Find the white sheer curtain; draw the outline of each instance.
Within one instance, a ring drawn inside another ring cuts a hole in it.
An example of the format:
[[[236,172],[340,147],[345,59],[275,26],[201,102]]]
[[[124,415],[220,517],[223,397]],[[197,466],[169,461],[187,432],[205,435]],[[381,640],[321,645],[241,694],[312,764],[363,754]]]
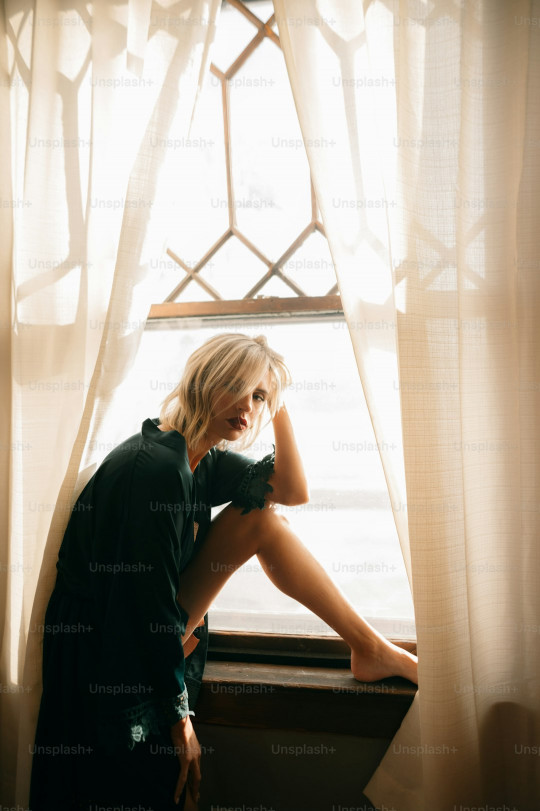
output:
[[[279,32],[363,384],[381,452],[414,598],[419,656],[419,693],[366,792],[375,805],[406,811],[452,811],[473,806],[531,811],[540,807],[539,572],[540,502],[540,229],[537,222],[540,199],[540,3],[532,0],[435,0],[434,4],[404,0],[274,0]]]
[[[175,157],[167,139],[187,137],[199,86],[207,69],[219,0],[153,4],[145,0],[130,0],[122,3],[49,0],[24,3],[6,0],[0,16],[1,221],[2,235],[0,242],[3,419],[0,426],[2,533],[0,542],[1,724],[1,798],[6,806],[26,807],[33,739],[41,690],[41,648],[44,611],[54,583],[57,552],[73,500],[92,467],[80,471],[96,442],[108,402],[124,377],[135,354],[149,307],[150,259],[159,256],[165,240],[166,214],[159,206],[160,189]]]

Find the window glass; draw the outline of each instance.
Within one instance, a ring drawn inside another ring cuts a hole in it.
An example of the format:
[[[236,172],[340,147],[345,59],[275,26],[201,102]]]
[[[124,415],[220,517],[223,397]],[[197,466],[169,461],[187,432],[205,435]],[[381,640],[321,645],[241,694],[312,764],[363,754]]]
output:
[[[160,402],[177,385],[186,357],[209,337],[223,330],[266,335],[271,346],[284,355],[294,379],[286,400],[309,482],[311,499],[308,504],[290,508],[280,507],[298,535],[357,609],[387,635],[414,636],[413,607],[379,456],[358,375],[346,323],[342,317],[259,317],[255,318],[205,319],[176,319],[148,322],[137,357],[128,379],[117,391],[106,418],[117,443],[149,416],[158,416]],[[334,633],[304,608],[277,590],[264,574],[255,557],[231,578],[211,609],[211,624],[214,629],[233,629],[293,634]],[[260,459],[272,449],[273,433],[268,425],[246,454]]]

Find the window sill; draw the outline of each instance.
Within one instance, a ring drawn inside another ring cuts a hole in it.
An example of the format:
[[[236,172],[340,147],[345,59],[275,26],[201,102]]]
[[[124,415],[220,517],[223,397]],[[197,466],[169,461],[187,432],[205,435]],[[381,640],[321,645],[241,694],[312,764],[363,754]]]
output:
[[[238,727],[273,728],[346,734],[367,738],[392,738],[399,727],[415,695],[417,687],[403,678],[395,677],[371,683],[356,682],[348,668],[348,656],[335,656],[349,650],[341,639],[301,639],[308,652],[288,651],[261,652],[261,635],[241,635],[211,634],[211,647],[196,711],[197,722]],[[234,662],[225,656],[226,647],[231,647],[231,635],[244,642],[234,651]],[[273,644],[294,647],[298,640],[288,640],[280,637],[275,640],[262,639],[267,646]],[[317,655],[313,661],[313,648],[317,649]],[[333,656],[326,650],[333,647]],[[296,658],[296,662],[283,662]]]

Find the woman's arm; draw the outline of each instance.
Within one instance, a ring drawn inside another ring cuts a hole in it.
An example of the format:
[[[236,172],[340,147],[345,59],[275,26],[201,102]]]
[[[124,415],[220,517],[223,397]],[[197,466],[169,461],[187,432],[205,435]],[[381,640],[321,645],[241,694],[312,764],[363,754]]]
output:
[[[289,506],[304,504],[309,501],[309,492],[301,458],[297,447],[291,422],[286,407],[282,405],[272,420],[275,440],[275,458],[274,471],[268,482],[274,490],[267,495],[267,500]]]

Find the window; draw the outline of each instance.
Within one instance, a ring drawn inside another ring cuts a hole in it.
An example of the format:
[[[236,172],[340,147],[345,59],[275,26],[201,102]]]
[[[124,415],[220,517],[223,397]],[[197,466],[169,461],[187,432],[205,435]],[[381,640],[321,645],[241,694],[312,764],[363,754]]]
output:
[[[178,175],[171,179],[170,195],[174,226],[166,257],[155,259],[157,305],[151,315],[200,313],[249,312],[255,298],[265,306],[267,297],[292,298],[285,306],[289,311],[305,305],[305,297],[311,297],[310,308],[340,309],[333,264],[320,217],[284,61],[275,30],[272,2],[234,2],[222,4],[209,76],[200,97],[189,138],[169,146],[178,150]],[[224,306],[224,301],[235,301],[234,308]],[[166,306],[176,301],[176,309]]]
[[[126,415],[134,428],[148,416],[157,416],[160,403],[177,382],[186,357],[207,338],[221,330],[267,335],[270,344],[284,354],[294,379],[287,401],[310,483],[311,503],[283,510],[294,529],[358,610],[387,636],[414,638],[413,608],[383,473],[339,297],[331,255],[319,214],[282,53],[274,24],[272,3],[231,0],[221,8],[210,75],[200,98],[189,139],[178,145],[178,175],[171,180],[171,208],[176,227],[165,255],[151,262],[155,278],[155,298],[136,362],[108,415],[118,442],[126,435],[118,426],[118,412]],[[254,558],[232,577],[211,610],[213,629],[255,631],[283,634],[333,634],[333,630],[273,587]],[[271,450],[273,436],[270,425],[247,454],[259,459]]]
[[[181,318],[149,321],[131,374],[115,394],[115,401],[106,416],[116,443],[125,438],[126,430],[118,416],[122,414],[135,431],[146,416],[158,416],[160,402],[176,386],[185,358],[208,337],[221,331],[242,331],[249,334],[266,333],[270,344],[285,355],[294,380],[286,398],[310,484],[311,500],[307,505],[281,509],[287,516],[293,528],[353,604],[367,618],[386,635],[404,638],[414,638],[413,608],[379,456],[362,392],[346,324],[341,315],[316,315],[237,317],[202,319]],[[278,591],[262,572],[255,557],[231,577],[211,611],[211,626],[216,630],[242,630],[301,635],[334,633],[304,608]],[[246,454],[259,459],[271,450],[273,435],[269,425]],[[102,456],[111,446],[93,449]]]

